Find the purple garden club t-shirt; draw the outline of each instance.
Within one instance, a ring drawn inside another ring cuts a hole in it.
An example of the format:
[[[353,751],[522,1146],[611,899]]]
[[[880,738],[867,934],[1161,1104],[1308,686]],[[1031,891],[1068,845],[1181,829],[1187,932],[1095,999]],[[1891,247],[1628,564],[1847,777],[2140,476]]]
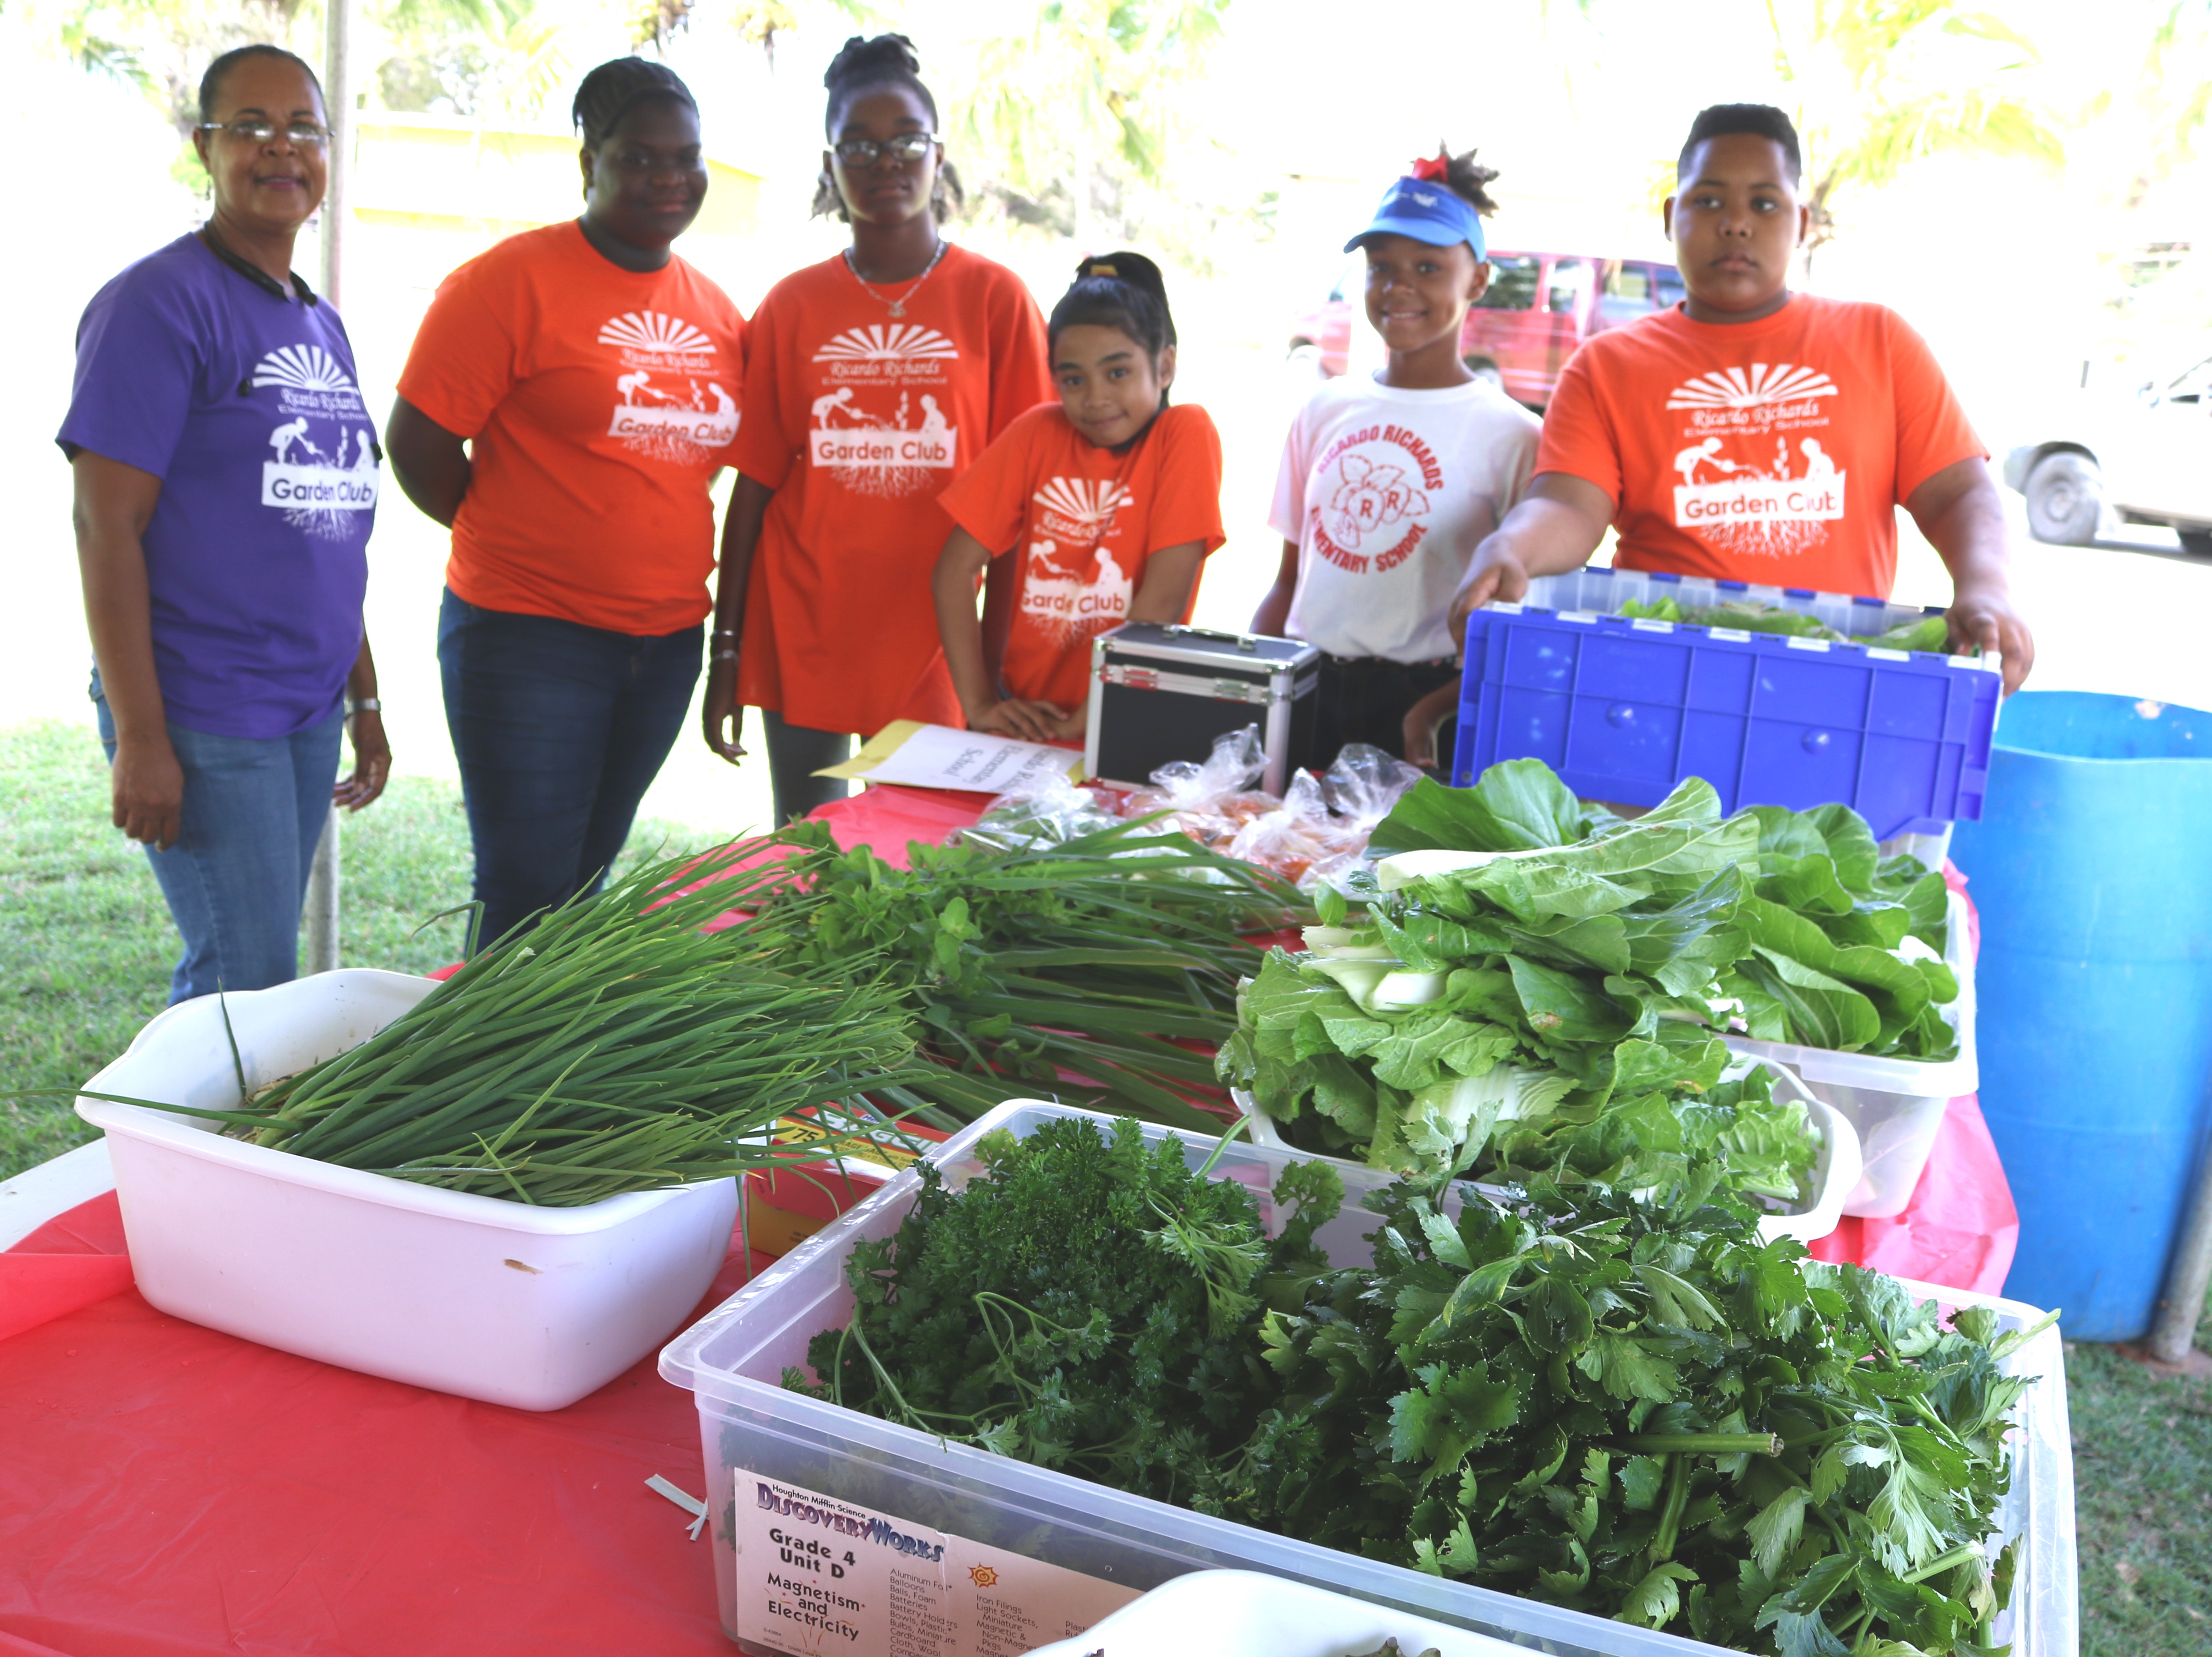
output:
[[[373,526],[380,458],[343,324],[329,305],[279,297],[222,263],[196,235],[186,235],[125,269],[94,297],[79,324],[73,399],[58,438],[67,454],[82,448],[161,477],[163,489],[143,539],[150,594],[154,654],[169,721],[196,732],[246,738],[282,738],[319,722],[335,710],[362,643],[367,542]]]

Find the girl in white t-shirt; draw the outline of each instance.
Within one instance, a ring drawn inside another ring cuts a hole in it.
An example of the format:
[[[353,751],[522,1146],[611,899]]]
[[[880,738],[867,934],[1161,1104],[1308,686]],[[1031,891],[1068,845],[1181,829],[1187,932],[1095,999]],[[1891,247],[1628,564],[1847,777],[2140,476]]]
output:
[[[1496,171],[1448,152],[1419,162],[1389,188],[1370,225],[1345,245],[1366,253],[1365,314],[1387,348],[1386,366],[1371,376],[1347,375],[1320,387],[1291,423],[1269,521],[1285,538],[1279,575],[1253,618],[1254,632],[1304,639],[1322,649],[1316,753],[1326,763],[1343,743],[1366,742],[1419,763],[1433,763],[1433,722],[1416,734],[1432,752],[1407,752],[1407,716],[1415,704],[1458,681],[1459,667],[1447,621],[1449,604],[1473,551],[1528,486],[1541,423],[1462,361],[1461,338],[1468,312],[1489,285],[1480,217],[1496,207],[1484,189]]]

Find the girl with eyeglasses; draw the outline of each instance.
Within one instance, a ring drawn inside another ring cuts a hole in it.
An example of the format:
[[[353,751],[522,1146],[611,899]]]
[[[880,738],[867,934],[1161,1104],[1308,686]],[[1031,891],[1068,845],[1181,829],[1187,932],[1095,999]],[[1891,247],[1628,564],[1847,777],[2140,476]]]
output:
[[[698,671],[715,531],[709,489],[738,431],[745,323],[726,295],[671,248],[699,213],[708,186],[698,113],[686,84],[664,65],[632,57],[601,64],[585,77],[574,98],[585,208],[579,218],[511,236],[448,276],[422,321],[400,379],[389,432],[395,477],[415,505],[453,532],[437,637],[444,698],[473,841],[480,940],[493,941],[541,911],[597,886],[625,842],[640,801],[683,728]]]
[[[307,64],[280,47],[251,44],[218,56],[201,80],[195,147],[212,187],[208,223],[125,270],[91,301],[79,326],[74,392],[58,439],[73,469],[77,547],[95,667],[90,690],[112,771],[112,821],[145,848],[184,944],[169,999],[269,987],[295,977],[299,919],[309,867],[333,801],[357,811],[380,795],[391,765],[362,612],[381,457],[343,323],[291,268],[295,237],[324,197],[328,133],[321,90]],[[337,778],[349,710],[355,770]]]
[[[703,716],[708,746],[732,764],[741,758],[742,706],[760,708],[779,823],[845,794],[845,784],[810,775],[850,756],[853,740],[902,717],[959,726],[962,709],[945,667],[930,593],[931,570],[952,524],[936,503],[939,495],[1018,416],[1051,395],[1043,325],[1034,301],[1012,271],[944,241],[939,228],[961,198],[937,135],[938,109],[905,36],[851,38],[827,71],[826,148],[815,210],[849,222],[853,243],[837,257],[788,276],[767,295],[751,321],[744,423],[733,450],[738,478],[726,519]]]

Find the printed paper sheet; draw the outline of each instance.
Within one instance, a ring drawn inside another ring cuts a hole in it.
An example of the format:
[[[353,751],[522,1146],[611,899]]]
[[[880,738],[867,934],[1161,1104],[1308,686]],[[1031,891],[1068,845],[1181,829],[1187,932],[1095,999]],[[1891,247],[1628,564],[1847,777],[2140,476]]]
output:
[[[841,1653],[854,1657],[1018,1657],[1040,1645],[1073,1636],[1138,1596],[1139,1590],[1014,1554],[739,1469],[735,1474],[738,1636],[792,1654]]]
[[[1057,771],[1080,780],[1084,757],[1077,750],[901,720],[872,737],[853,759],[815,775],[918,787],[960,789],[997,795],[1016,790]]]

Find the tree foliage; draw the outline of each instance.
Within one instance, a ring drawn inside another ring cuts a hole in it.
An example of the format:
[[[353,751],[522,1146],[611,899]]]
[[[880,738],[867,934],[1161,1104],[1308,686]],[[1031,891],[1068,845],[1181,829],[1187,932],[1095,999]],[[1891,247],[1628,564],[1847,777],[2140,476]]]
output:
[[[1102,203],[1126,226],[1131,216],[1124,199],[1132,191],[1163,182],[1170,154],[1191,134],[1186,87],[1201,73],[1219,37],[1228,0],[1043,0],[1024,27],[975,40],[953,83],[963,88],[952,101],[949,125],[974,180],[1006,204],[1013,216],[1091,242]]]
[[[2197,159],[2198,138],[2212,114],[2212,0],[2174,0],[2148,41],[2133,100],[2145,127],[2141,161],[2125,191],[2125,206],[2138,207],[2154,187],[2181,167]],[[2115,100],[2109,90],[2091,104],[2090,115],[2106,114]]]
[[[1884,188],[1912,162],[1939,154],[1968,151],[1999,156],[2030,156],[2054,165],[2063,158],[2063,143],[2056,114],[2021,89],[2021,73],[2040,61],[2033,43],[1993,13],[1972,9],[1950,0],[1765,0],[1778,71],[1797,94],[1794,113],[1807,153],[1807,200],[1812,212],[1807,255],[1834,238],[1840,228],[1835,204],[1855,190]]]

